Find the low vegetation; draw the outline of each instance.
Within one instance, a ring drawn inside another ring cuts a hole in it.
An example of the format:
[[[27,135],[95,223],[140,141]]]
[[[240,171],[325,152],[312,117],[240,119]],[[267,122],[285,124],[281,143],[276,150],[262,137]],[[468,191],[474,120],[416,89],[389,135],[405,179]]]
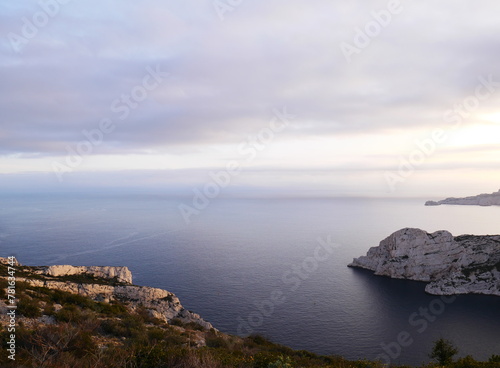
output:
[[[0,366],[20,368],[26,367],[49,368],[111,368],[115,367],[132,368],[224,368],[228,367],[245,368],[307,368],[320,367],[343,368],[382,368],[380,363],[368,361],[350,361],[338,356],[320,356],[307,351],[297,351],[274,343],[261,336],[252,336],[245,338],[227,335],[214,330],[206,330],[196,323],[185,323],[177,319],[168,324],[151,316],[148,310],[141,308],[132,309],[125,303],[110,303],[98,302],[82,296],[43,287],[35,287],[23,282],[17,282],[16,289],[18,300],[16,338],[16,361],[9,360],[7,349],[0,349]],[[456,350],[449,341],[437,341],[431,356],[437,360],[424,367],[471,368],[500,368],[500,356],[492,356],[488,362],[478,362],[470,357],[453,360]],[[5,319],[0,327],[0,340],[4,346],[9,337]],[[5,301],[7,284],[5,278],[0,278],[0,297]]]

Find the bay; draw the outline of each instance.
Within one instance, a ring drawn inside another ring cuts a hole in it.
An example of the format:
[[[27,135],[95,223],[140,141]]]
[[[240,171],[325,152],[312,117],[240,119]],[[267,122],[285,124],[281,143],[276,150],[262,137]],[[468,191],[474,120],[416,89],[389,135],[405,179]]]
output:
[[[126,265],[133,271],[134,283],[163,288],[176,293],[185,307],[200,314],[222,331],[230,333],[260,333],[274,341],[298,349],[305,349],[322,354],[337,354],[352,359],[390,357],[391,362],[416,365],[429,361],[428,354],[435,340],[442,337],[452,340],[463,354],[484,360],[493,354],[500,354],[500,298],[476,295],[459,296],[451,302],[424,293],[424,283],[378,277],[369,272],[345,267],[353,258],[362,255],[391,233],[404,227],[417,227],[430,232],[445,229],[455,234],[499,234],[500,207],[447,206],[424,207],[425,199],[308,198],[215,199],[187,224],[179,211],[180,203],[190,204],[190,199],[148,194],[85,194],[19,196],[3,194],[0,198],[0,252],[2,256],[16,255],[20,262],[29,265],[62,264],[85,265]],[[407,338],[404,346],[396,342],[402,332]]]

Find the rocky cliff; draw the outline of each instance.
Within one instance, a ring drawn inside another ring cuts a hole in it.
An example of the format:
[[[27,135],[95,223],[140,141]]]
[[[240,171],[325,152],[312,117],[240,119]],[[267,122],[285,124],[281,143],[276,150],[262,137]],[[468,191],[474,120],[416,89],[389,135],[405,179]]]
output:
[[[187,310],[183,307],[175,294],[162,289],[144,286],[132,285],[132,272],[126,267],[96,266],[91,267],[63,265],[35,267],[23,266],[17,262],[16,267],[17,280],[26,282],[32,286],[60,290],[88,297],[96,301],[111,302],[116,300],[125,303],[132,310],[138,307],[145,307],[151,315],[168,323],[175,319],[188,323],[194,322],[206,329],[214,328],[210,323],[205,321],[197,314]],[[0,258],[0,263],[6,264],[8,259]]]
[[[88,267],[84,266],[58,265],[54,265],[52,266],[45,266],[36,271],[37,273],[52,276],[57,276],[80,275],[84,274],[91,275],[98,278],[112,279],[116,279],[116,281],[124,283],[132,284],[132,275],[130,271],[127,267],[96,266],[92,266]]]
[[[480,195],[461,198],[453,198],[453,197],[438,201],[428,201],[424,204],[427,206],[436,206],[444,204],[453,205],[474,205],[485,206],[500,205],[500,191],[489,194],[480,194]]]
[[[500,236],[484,236],[464,235],[455,237],[447,231],[438,231],[431,234],[419,229],[411,228],[405,228],[394,233],[380,242],[379,246],[370,248],[366,256],[355,258],[349,267],[356,267],[368,269],[374,271],[376,275],[382,275],[397,278],[429,282],[425,289],[429,294],[442,295],[465,294],[471,293],[494,295],[500,296]]]

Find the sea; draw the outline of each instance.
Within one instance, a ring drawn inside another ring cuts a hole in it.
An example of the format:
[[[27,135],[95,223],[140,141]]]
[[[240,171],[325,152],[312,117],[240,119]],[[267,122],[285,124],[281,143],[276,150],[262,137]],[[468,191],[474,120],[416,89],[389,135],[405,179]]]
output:
[[[425,283],[376,276],[368,271],[346,267],[354,258],[365,254],[369,249],[400,228],[415,227],[428,231],[447,230],[454,234],[500,234],[500,207],[450,206],[425,207],[425,199],[376,198],[215,198],[186,220],[180,209],[180,205],[192,206],[191,199],[149,193],[119,193],[107,194],[85,193],[10,195],[3,193],[0,197],[0,256],[16,256],[21,263],[28,265],[47,265],[58,264],[128,266],[132,272],[135,284],[163,288],[175,293],[186,308],[199,314],[222,332],[243,335],[257,333],[286,346],[328,355],[340,355],[350,359],[378,359],[386,363],[417,365],[430,362],[429,354],[436,339],[450,339],[459,348],[460,356],[471,355],[478,360],[486,360],[493,354],[500,355],[500,297],[468,295],[446,298],[425,294]]]

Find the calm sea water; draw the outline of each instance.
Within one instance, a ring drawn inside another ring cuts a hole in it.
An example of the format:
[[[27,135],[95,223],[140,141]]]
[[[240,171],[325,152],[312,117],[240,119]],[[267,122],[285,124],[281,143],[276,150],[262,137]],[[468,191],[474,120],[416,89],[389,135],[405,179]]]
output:
[[[133,271],[135,284],[164,288],[177,294],[185,307],[200,314],[222,331],[234,334],[256,332],[282,344],[323,354],[338,354],[352,359],[381,357],[395,363],[418,364],[429,361],[428,354],[435,339],[442,337],[453,340],[463,355],[470,354],[479,359],[486,359],[493,354],[500,354],[500,298],[484,296],[459,296],[452,303],[424,293],[424,283],[377,277],[366,271],[347,268],[347,264],[396,230],[405,227],[419,227],[430,232],[446,228],[454,234],[499,234],[500,207],[478,207],[456,206],[424,207],[423,200],[379,199],[217,199],[188,225],[179,214],[178,206],[183,200],[151,195],[79,196],[4,196],[0,198],[0,253],[4,256],[15,255],[23,264],[126,265]],[[319,238],[336,244],[328,253],[320,246]]]

